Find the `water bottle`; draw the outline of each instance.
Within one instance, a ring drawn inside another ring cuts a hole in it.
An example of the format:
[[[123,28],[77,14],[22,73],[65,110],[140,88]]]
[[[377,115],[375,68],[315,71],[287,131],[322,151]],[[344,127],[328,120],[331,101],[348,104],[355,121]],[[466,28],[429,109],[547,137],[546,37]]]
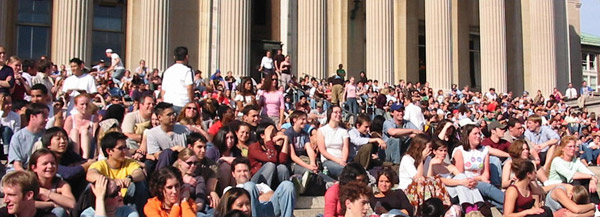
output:
[[[325,165],[323,168],[323,173],[324,175],[328,175],[329,172],[327,167]]]

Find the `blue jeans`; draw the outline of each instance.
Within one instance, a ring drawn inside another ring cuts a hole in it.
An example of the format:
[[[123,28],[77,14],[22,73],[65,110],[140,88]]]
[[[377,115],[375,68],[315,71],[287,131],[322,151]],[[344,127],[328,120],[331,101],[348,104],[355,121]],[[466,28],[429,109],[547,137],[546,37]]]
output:
[[[491,199],[490,202],[501,211],[503,209],[504,199],[504,192],[503,192],[495,186],[489,183],[478,181],[477,188],[480,192],[482,196]]]
[[[359,110],[359,106],[356,98],[347,98],[346,104],[349,106],[349,111],[353,114],[358,114]]]
[[[245,183],[243,188],[248,191],[250,195],[252,214],[253,217],[273,216],[292,217],[295,204],[295,192],[294,187],[292,182],[288,181],[282,182],[279,186],[274,192],[269,201],[262,202],[258,199],[260,194],[254,182],[250,181]]]
[[[3,127],[0,127],[0,131],[2,138],[1,136],[3,146],[2,147],[3,149],[3,153],[0,153],[1,154],[8,155],[9,147],[10,142],[12,137],[14,133],[12,129],[8,127],[4,126],[1,126]]]
[[[589,148],[584,144],[581,145],[581,146],[584,152],[583,156],[582,157],[589,163],[593,162],[595,165],[597,157],[600,155],[600,149],[593,149]]]
[[[135,204],[137,210],[140,217],[146,216],[144,214],[144,213],[143,209],[149,197],[149,190],[147,186],[145,181],[141,181],[139,182],[135,182],[132,184],[130,184],[126,192],[126,195],[124,195],[124,203],[127,204]]]
[[[490,156],[490,180],[491,184],[497,186],[501,186],[502,163],[498,157],[494,156]]]
[[[384,156],[385,161],[394,163],[395,164],[400,164],[402,154],[401,151],[403,148],[404,141],[399,138],[388,138],[387,142],[386,140],[387,147],[384,152],[385,152],[385,158]]]
[[[53,214],[57,216],[55,217],[67,217],[69,216],[64,208],[60,207],[56,207],[51,210],[52,215]]]
[[[322,163],[323,167],[327,167],[328,171],[328,173],[327,175],[337,180],[339,175],[340,175],[344,167],[344,166],[341,165],[335,162],[330,160],[327,160]]]
[[[286,165],[282,164],[277,165],[271,162],[269,162],[262,165],[260,169],[259,169],[250,180],[256,183],[264,183],[272,187],[274,183],[280,183],[284,181],[289,180],[290,176],[290,172]],[[275,176],[278,180],[273,180]]]

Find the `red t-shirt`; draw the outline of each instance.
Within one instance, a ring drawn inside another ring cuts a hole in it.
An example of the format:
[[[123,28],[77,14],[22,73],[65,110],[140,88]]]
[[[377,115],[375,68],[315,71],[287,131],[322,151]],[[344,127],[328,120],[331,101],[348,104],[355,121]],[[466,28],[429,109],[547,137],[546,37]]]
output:
[[[485,146],[490,146],[497,149],[501,150],[505,152],[508,152],[508,148],[510,147],[511,143],[503,139],[500,139],[498,143],[494,143],[490,138],[486,138],[480,143]]]

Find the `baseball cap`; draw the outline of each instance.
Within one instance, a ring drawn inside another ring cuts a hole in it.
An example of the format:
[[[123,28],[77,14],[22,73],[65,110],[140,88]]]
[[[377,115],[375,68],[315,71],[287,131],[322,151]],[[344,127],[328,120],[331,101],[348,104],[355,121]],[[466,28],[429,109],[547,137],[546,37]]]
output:
[[[108,50],[107,48],[105,52],[108,53],[113,53],[113,50],[109,48]]]
[[[106,61],[104,59],[100,59],[99,61],[100,63],[104,63]]]
[[[490,131],[497,128],[505,129],[507,126],[497,121],[492,121],[487,127],[489,131]]]
[[[477,125],[477,123],[473,121],[469,118],[464,118],[460,120],[459,121],[459,126],[462,127],[466,126],[467,125]]]
[[[321,101],[317,103],[317,107],[323,107],[323,101],[322,103]]]
[[[404,106],[396,103],[394,103],[390,108],[390,110],[391,112],[396,111],[402,109],[404,109]]]

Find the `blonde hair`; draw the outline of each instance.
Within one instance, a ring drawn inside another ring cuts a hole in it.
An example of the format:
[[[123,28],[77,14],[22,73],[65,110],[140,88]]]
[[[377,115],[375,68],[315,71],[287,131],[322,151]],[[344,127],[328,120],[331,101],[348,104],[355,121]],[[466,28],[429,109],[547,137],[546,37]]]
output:
[[[192,150],[188,148],[183,148],[185,149],[181,150],[177,156],[177,160],[178,159],[182,161],[185,161],[190,158],[197,155],[196,154],[193,150]],[[172,165],[176,168],[179,168],[179,161],[175,161],[176,162]]]
[[[551,163],[554,158],[562,156],[563,152],[563,150],[570,141],[572,141],[576,143],[577,139],[577,137],[573,136],[565,136],[560,140],[560,144],[555,148],[554,155],[550,158],[550,162],[549,162],[545,164],[546,174],[548,175],[550,171],[551,167]]]
[[[589,195],[588,191],[584,186],[578,185],[577,186],[573,186],[572,193],[573,195],[572,200],[577,204],[586,204],[590,203]]]

